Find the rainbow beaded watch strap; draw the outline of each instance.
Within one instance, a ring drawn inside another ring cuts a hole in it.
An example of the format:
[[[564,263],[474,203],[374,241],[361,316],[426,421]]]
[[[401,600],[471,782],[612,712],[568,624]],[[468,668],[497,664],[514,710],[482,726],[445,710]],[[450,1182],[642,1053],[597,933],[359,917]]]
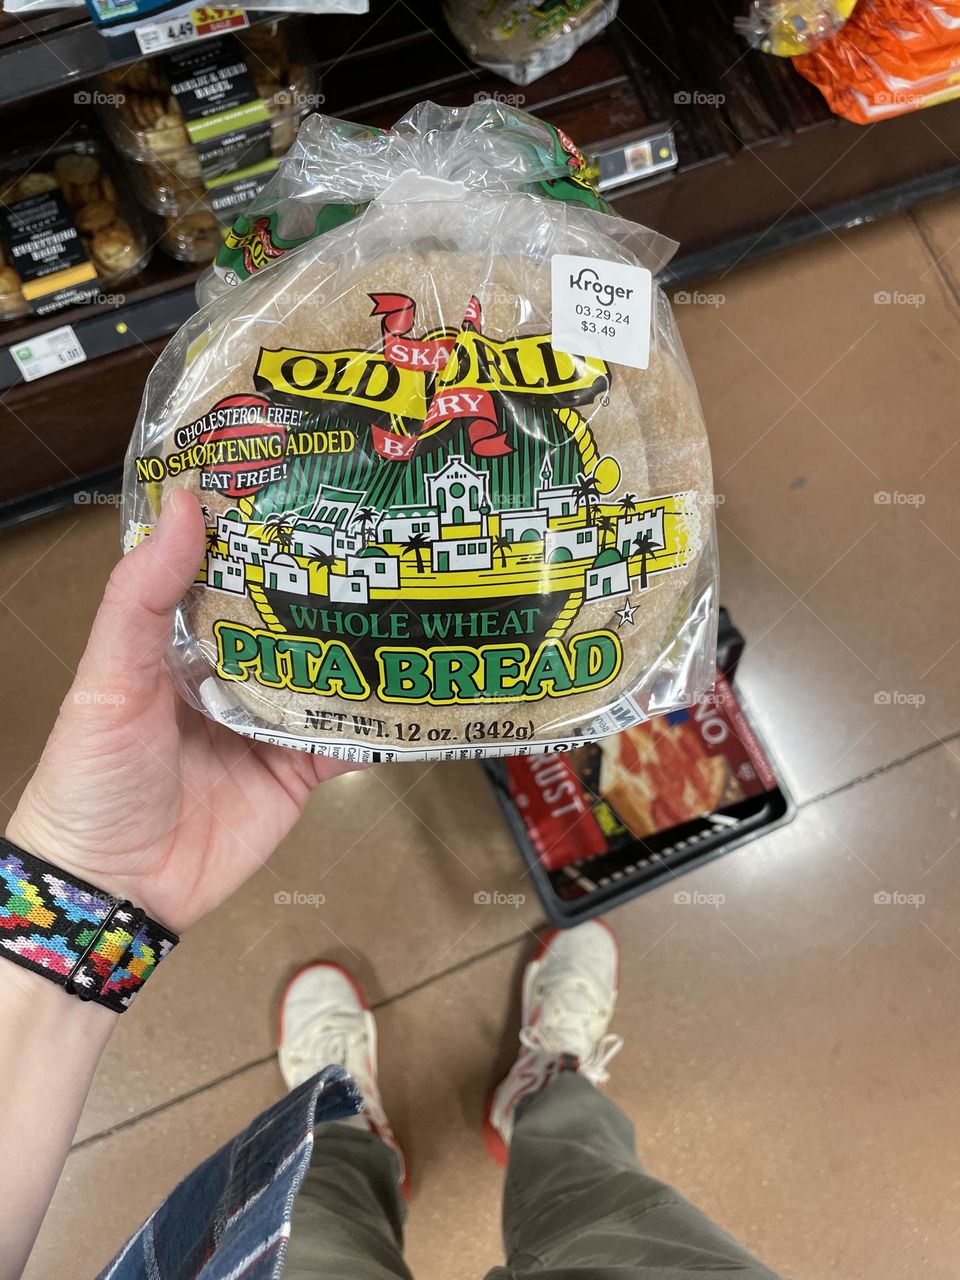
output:
[[[111,896],[0,838],[0,955],[57,982],[70,994],[104,1005],[118,1013],[126,1009],[159,962],[171,951],[180,939],[130,903]]]

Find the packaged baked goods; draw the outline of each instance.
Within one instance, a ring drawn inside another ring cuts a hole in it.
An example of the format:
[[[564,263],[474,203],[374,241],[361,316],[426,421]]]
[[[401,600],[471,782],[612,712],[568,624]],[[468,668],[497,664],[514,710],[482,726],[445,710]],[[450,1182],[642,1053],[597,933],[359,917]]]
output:
[[[179,177],[175,171],[162,164],[128,162],[127,173],[140,204],[152,212],[169,216],[184,215],[200,208],[207,209],[222,225],[229,225],[275,172],[279,161],[272,159],[267,162],[203,181],[201,178],[189,179]]]
[[[312,72],[302,60],[304,47],[295,25],[273,23],[250,28],[240,33],[209,39],[127,66],[114,68],[100,76],[99,108],[105,127],[122,154],[153,168],[162,178],[194,183],[263,164],[284,153],[295,140],[299,118],[316,103]]]
[[[199,203],[196,208],[182,214],[169,214],[162,217],[159,235],[159,243],[164,250],[176,259],[193,264],[205,264],[211,261],[222,243],[222,231],[216,217],[210,209]]]
[[[752,0],[748,13],[735,19],[735,29],[755,47],[774,56],[791,57],[811,52],[825,40],[837,33],[852,13],[858,0]]]
[[[199,579],[180,608],[170,660],[183,696],[211,717],[255,738],[342,757],[366,759],[450,758],[565,749],[693,701],[714,679],[716,630],[716,563],[709,451],[698,399],[665,296],[653,280],[675,245],[610,213],[580,175],[584,162],[570,141],[541,121],[491,102],[451,111],[426,102],[383,133],[311,116],[298,146],[304,237],[296,248],[273,244],[274,231],[296,225],[294,171],[282,166],[287,205],[255,219],[249,274],[200,310],[167,346],[149,378],[124,473],[124,540],[127,550],[149,534],[171,491],[185,487],[202,500],[209,546]],[[317,209],[342,208],[341,224],[310,235]]]
[[[150,257],[150,246],[135,208],[123,195],[112,174],[106,152],[91,135],[71,132],[70,139],[6,154],[0,164],[0,320],[31,312],[42,316],[64,307],[91,300],[143,269]]]
[[[619,0],[444,0],[444,15],[452,33],[474,61],[516,84],[528,84],[567,62],[581,45],[601,32],[616,16]]]
[[[296,141],[271,178],[243,210],[225,236],[211,270],[196,286],[200,306],[279,260],[299,246],[362,213],[374,188],[369,171],[380,163],[380,151],[389,151],[383,174],[393,173],[404,146],[412,146],[411,163],[424,144],[407,142],[407,134],[426,113],[423,107],[397,123],[390,135],[374,126],[318,116],[306,119]],[[518,168],[515,151],[492,152],[492,163],[506,168],[502,179],[511,190],[581,203],[610,214],[611,210],[585,175],[588,169],[568,138],[519,112],[509,113],[479,109],[476,116],[488,129],[502,119],[525,122],[522,127],[515,125],[510,146],[515,148],[518,137],[541,149],[550,141],[554,159],[540,167]],[[349,160],[355,152],[364,156],[364,171],[352,172]],[[477,175],[477,183],[495,181],[488,175]],[[439,119],[448,118],[435,107]]]
[[[860,0],[849,21],[833,37],[806,54],[793,58],[796,69],[819,89],[833,112],[854,122],[866,124],[950,100],[960,94],[960,49],[956,38],[960,22],[960,5],[953,3],[931,4],[924,0]]]

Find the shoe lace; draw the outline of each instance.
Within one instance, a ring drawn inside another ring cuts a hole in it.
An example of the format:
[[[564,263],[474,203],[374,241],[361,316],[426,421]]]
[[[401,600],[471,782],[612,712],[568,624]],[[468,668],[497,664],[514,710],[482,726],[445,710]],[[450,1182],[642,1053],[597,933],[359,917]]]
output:
[[[520,1043],[527,1048],[556,1057],[564,1053],[573,1055],[578,1059],[580,1070],[596,1084],[605,1084],[609,1077],[606,1067],[623,1045],[621,1036],[600,1031],[609,1021],[613,1009],[601,999],[594,984],[575,973],[558,977],[552,974],[549,986],[539,993],[540,1017],[536,1023],[520,1030]]]
[[[358,1062],[358,1051],[362,1049],[366,1038],[366,1027],[355,1016],[329,1010],[319,1012],[317,1019],[308,1026],[297,1040],[289,1046],[287,1053],[291,1063],[297,1065],[310,1065],[314,1064],[348,1066]]]

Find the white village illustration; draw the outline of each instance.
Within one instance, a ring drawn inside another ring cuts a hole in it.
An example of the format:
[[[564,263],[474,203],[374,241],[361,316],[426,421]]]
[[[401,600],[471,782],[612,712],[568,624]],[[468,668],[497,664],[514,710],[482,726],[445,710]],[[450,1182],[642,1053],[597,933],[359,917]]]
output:
[[[575,484],[555,485],[549,458],[544,461],[534,507],[495,510],[490,503],[489,477],[455,454],[426,478],[427,505],[390,507],[382,512],[362,505],[363,493],[322,486],[308,516],[287,513],[249,522],[238,507],[217,515],[206,561],[206,585],[216,591],[240,595],[255,587],[296,596],[323,595],[333,602],[364,605],[376,596],[433,595],[469,597],[579,590],[585,602],[629,595],[635,584],[645,590],[650,574],[685,564],[699,543],[699,514],[690,494],[642,501],[630,494],[606,501],[594,476],[581,475]],[[610,467],[619,482],[619,466],[611,459],[603,459]]]

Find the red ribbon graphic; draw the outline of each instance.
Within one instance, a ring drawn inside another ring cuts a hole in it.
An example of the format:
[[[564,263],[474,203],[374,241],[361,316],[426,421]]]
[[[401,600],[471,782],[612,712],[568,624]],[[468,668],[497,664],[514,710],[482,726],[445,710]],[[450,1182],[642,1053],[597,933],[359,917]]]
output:
[[[478,388],[460,387],[455,390],[441,389],[436,392],[427,407],[426,416],[417,433],[409,436],[388,431],[376,425],[371,426],[374,448],[380,457],[405,460],[412,456],[421,433],[444,422],[467,421],[467,436],[474,454],[484,457],[502,456],[513,452],[498,422],[495,404],[489,392]],[[427,372],[438,372],[444,369],[457,345],[457,339],[416,339],[410,336],[415,320],[416,302],[406,295],[387,293],[369,294],[374,304],[371,314],[380,316],[385,358],[397,366]],[[481,304],[474,294],[467,305],[460,329],[479,333],[482,320]]]
[[[264,257],[268,259],[282,256],[288,251],[274,245],[270,236],[270,226],[269,219],[265,217],[254,223],[251,232],[259,242]],[[244,267],[249,276],[257,272],[262,264],[255,262],[253,252],[248,244],[244,244],[242,248]]]

